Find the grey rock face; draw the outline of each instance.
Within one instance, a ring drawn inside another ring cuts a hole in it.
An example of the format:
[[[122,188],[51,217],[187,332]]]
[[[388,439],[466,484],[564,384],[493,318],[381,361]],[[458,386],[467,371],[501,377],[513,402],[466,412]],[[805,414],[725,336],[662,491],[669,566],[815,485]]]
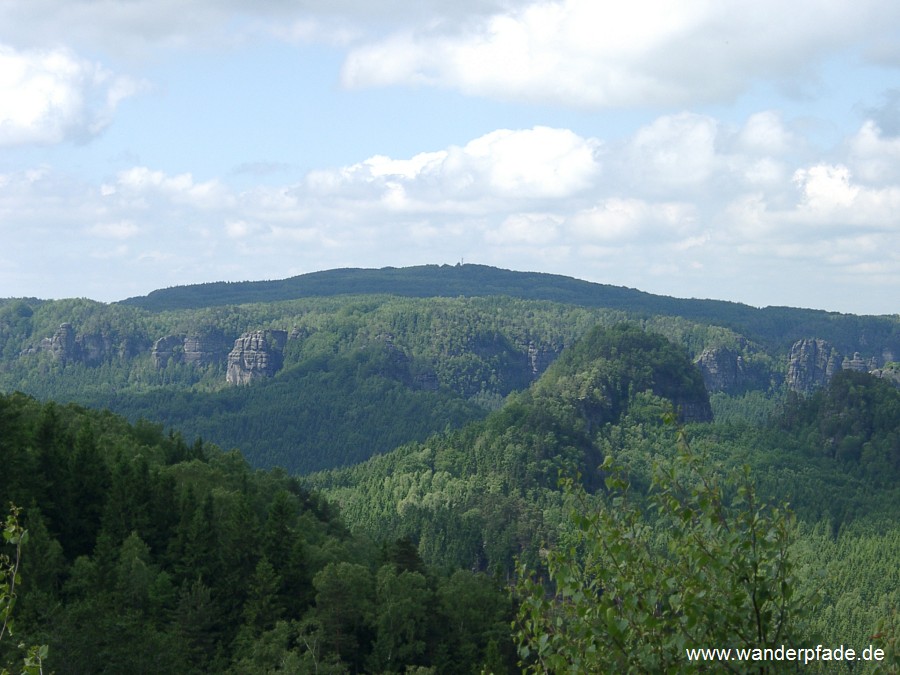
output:
[[[151,349],[151,356],[157,369],[164,369],[170,361],[181,362],[184,339],[182,336],[170,335],[158,339],[154,343]]]
[[[704,383],[708,392],[726,392],[738,390],[746,384],[746,376],[743,357],[739,354],[726,347],[716,347],[704,350],[697,359],[696,363],[703,377]]]
[[[183,355],[184,363],[201,367],[220,362],[225,358],[228,351],[228,344],[225,336],[220,333],[213,333],[202,336],[188,336],[184,338],[183,347]]]
[[[860,356],[859,352],[855,352],[853,358],[844,357],[842,361],[842,370],[852,370],[860,372],[867,372],[875,367],[874,359],[867,362]]]
[[[209,335],[199,336],[191,336],[171,335],[160,338],[152,345],[151,354],[157,369],[165,368],[169,362],[180,363],[201,367],[220,362],[224,360],[228,351],[228,346],[225,337],[219,333],[214,333]]]
[[[81,362],[92,366],[101,364],[112,350],[113,346],[111,342],[106,336],[98,334],[84,334],[76,337],[76,358]]]
[[[877,368],[870,371],[872,375],[886,380],[890,382],[895,386],[900,387],[900,366],[896,362],[892,362],[881,368]]]
[[[287,332],[279,330],[270,330],[245,333],[235,341],[234,347],[228,355],[226,376],[226,380],[229,384],[240,385],[248,384],[255,380],[272,377],[281,367],[283,362],[283,352],[287,339]]]
[[[48,351],[53,358],[63,364],[76,361],[77,359],[75,330],[70,323],[62,323],[50,338],[44,338],[41,342],[41,351]]]
[[[527,345],[527,352],[526,350],[528,364],[533,379],[537,379],[560,354],[560,350],[543,344],[539,345],[530,340]]]
[[[787,380],[788,388],[801,393],[809,393],[820,387],[824,386],[830,381],[834,374],[842,369],[843,357],[831,344],[821,339],[803,339],[793,345],[790,353]]]
[[[97,366],[108,360],[111,356],[117,354],[121,357],[128,355],[134,341],[124,341],[118,345],[107,335],[100,333],[78,334],[70,323],[66,322],[60,325],[51,337],[44,338],[36,348],[31,348],[22,353],[45,352],[61,364],[80,363],[91,366]]]

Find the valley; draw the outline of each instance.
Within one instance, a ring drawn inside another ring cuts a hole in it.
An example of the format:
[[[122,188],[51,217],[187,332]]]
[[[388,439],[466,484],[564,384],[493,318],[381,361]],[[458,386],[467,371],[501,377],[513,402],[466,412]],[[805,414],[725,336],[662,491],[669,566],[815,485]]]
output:
[[[578,523],[590,514],[617,514],[613,476],[620,476],[651,544],[667,560],[665,518],[651,506],[662,491],[659,471],[677,471],[684,447],[697,459],[695,480],[729,483],[731,472],[744,471],[773,526],[783,527],[792,588],[809,605],[790,619],[796,638],[866,647],[875,633],[888,650],[896,643],[900,597],[900,316],[875,317],[669,298],[562,277],[462,265],[374,270],[335,270],[279,281],[175,287],[118,303],[0,299],[0,418],[4,464],[0,499],[20,505],[32,539],[25,550],[18,625],[31,644],[49,644],[55,672],[377,672],[519,672],[540,663],[522,613],[530,608],[524,570],[530,570],[550,597],[563,583],[546,561],[575,550],[573,565],[586,564],[589,541],[580,538]],[[559,654],[583,654],[578,624],[570,621],[552,638]],[[723,487],[722,500],[734,500],[737,488]],[[679,635],[674,624],[654,634]]]

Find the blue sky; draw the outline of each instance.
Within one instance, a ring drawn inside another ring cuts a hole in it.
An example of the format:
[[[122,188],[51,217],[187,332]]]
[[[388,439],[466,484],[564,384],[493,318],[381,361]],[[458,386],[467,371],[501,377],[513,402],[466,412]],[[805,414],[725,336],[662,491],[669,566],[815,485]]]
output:
[[[900,4],[886,2],[635,0],[626,6],[593,0],[464,0],[295,2],[231,0],[101,2],[97,0],[4,0],[0,16],[0,296],[89,297],[109,302],[162,287],[207,281],[279,278],[328,268],[473,262],[520,270],[551,272],[680,297],[710,297],[761,305],[791,305],[857,313],[895,314],[900,277]]]

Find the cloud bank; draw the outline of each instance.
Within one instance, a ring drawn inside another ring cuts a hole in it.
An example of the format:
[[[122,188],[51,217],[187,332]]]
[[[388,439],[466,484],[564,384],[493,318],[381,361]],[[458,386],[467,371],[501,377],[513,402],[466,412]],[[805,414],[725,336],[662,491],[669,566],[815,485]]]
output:
[[[286,276],[325,267],[399,265],[465,260],[503,266],[514,255],[518,267],[546,270],[604,282],[613,279],[648,290],[684,296],[719,295],[761,305],[778,302],[859,311],[882,305],[898,286],[900,235],[892,220],[900,204],[900,177],[896,172],[897,141],[869,121],[844,143],[845,155],[832,163],[805,156],[803,139],[773,112],[752,115],[739,127],[729,127],[708,116],[686,113],[662,116],[621,141],[582,137],[567,129],[540,127],[494,131],[465,143],[404,158],[377,156],[337,169],[311,171],[301,182],[237,191],[218,181],[198,181],[189,174],[172,175],[140,165],[119,172],[111,182],[91,186],[48,170],[0,175],[0,219],[18,224],[23,235],[4,255],[14,258],[17,247],[45,245],[54,256],[74,258],[107,268],[109,278],[135,278],[124,270],[154,268],[163,285],[215,279],[237,279]],[[133,286],[82,290],[86,294],[112,299],[151,290]],[[843,294],[816,295],[816,284],[832,287],[837,279]],[[772,282],[780,283],[778,298],[763,295]],[[15,267],[0,282],[14,288]]]
[[[346,87],[434,86],[490,98],[590,108],[666,105],[678,107],[730,101],[763,80],[800,93],[816,84],[817,69],[831,56],[869,45],[857,58],[894,67],[900,64],[899,35],[900,5],[879,0],[860,0],[854,3],[823,3],[817,0],[737,2],[637,0],[627,3],[599,3],[592,0],[495,0],[490,2],[435,0],[413,3],[396,0],[374,3],[362,0],[299,3],[195,0],[188,11],[171,0],[133,0],[127,3],[100,3],[87,0],[8,0],[0,5],[0,40],[17,48],[69,44],[76,50],[98,52],[127,62],[158,58],[161,52],[233,49],[265,39],[336,45],[347,51],[340,79]]]
[[[48,50],[19,50],[0,44],[0,147],[30,144],[52,144],[70,140],[84,141],[102,132],[110,123],[116,108],[123,99],[135,93],[141,85],[130,79],[116,76],[101,65],[80,58],[63,48]]]

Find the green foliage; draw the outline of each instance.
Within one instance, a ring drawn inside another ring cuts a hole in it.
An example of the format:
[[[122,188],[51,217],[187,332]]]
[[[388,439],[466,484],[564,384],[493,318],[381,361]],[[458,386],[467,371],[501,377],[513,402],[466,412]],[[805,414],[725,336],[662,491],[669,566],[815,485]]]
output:
[[[515,611],[506,592],[517,560],[537,570],[542,544],[585,561],[589,543],[566,523],[576,494],[590,509],[604,499],[606,472],[596,466],[611,457],[631,479],[621,511],[606,524],[643,542],[647,559],[669,561],[615,581],[621,584],[699,578],[716,585],[729,551],[736,571],[742,549],[707,519],[681,518],[685,511],[647,510],[668,493],[689,502],[709,463],[751,467],[735,484],[713,480],[733,526],[773,534],[758,550],[759,569],[777,576],[778,514],[764,508],[749,522],[749,503],[790,501],[801,522],[785,559],[794,561],[795,599],[823,588],[823,605],[809,624],[825,640],[863,642],[873,636],[895,650],[897,608],[898,394],[884,382],[859,374],[844,375],[807,400],[778,398],[790,342],[813,334],[865,359],[900,347],[897,317],[855,317],[808,311],[666,298],[546,275],[530,275],[470,266],[334,271],[284,281],[172,289],[141,302],[107,305],[86,301],[0,300],[0,391],[23,390],[50,402],[42,404],[18,393],[0,397],[0,499],[23,504],[28,532],[16,609],[17,632],[25,644],[49,644],[56,672],[515,672],[517,656],[508,630]],[[162,335],[206,336],[225,345],[247,330],[290,330],[282,368],[272,379],[235,389],[224,385],[225,359],[203,366],[173,363],[157,371],[148,350]],[[750,389],[711,397],[717,423],[690,426],[699,463],[666,460],[675,444],[672,429],[660,424],[660,411],[677,408],[686,420],[708,419],[710,407],[692,358],[708,347],[728,347],[757,378]],[[673,592],[656,601],[661,615],[622,601],[636,626],[701,611],[699,592],[690,597]],[[55,359],[42,344],[66,321],[80,338],[81,362]],[[707,537],[723,555],[709,563],[681,545],[692,537]],[[366,461],[362,464],[295,482],[284,470],[252,471],[277,464],[294,473]],[[566,496],[556,485],[560,469],[583,477]],[[135,422],[81,408],[66,401],[116,408]],[[654,634],[671,647],[674,634],[656,625]],[[338,507],[308,489],[325,488]],[[747,607],[718,608],[727,617]],[[666,650],[642,652],[651,662]]]
[[[627,319],[684,347],[695,357],[709,346],[725,346],[737,352],[767,397],[769,381],[782,380],[791,341],[812,334],[827,339],[845,352],[881,357],[883,350],[900,351],[898,321],[889,317],[856,317],[782,308],[755,309],[731,303],[666,298],[549,275],[519,273],[471,265],[378,270],[340,270],[257,284],[218,284],[162,290],[145,299],[153,309],[141,309],[142,301],[106,305],[85,300],[52,301],[12,300],[0,304],[0,391],[20,390],[40,398],[111,408],[135,421],[143,417],[176,427],[189,437],[200,436],[225,447],[240,447],[253,465],[305,472],[351,464],[450,427],[459,427],[498,407],[508,393],[526,388],[557,355],[598,323],[608,326]],[[272,380],[235,391],[225,385],[225,350],[243,331],[273,328],[290,331],[283,368]],[[149,354],[152,343],[163,336],[205,336],[223,347],[212,363],[203,366],[172,362],[158,370]],[[63,322],[70,323],[80,342],[81,359],[55,360],[42,345]]]
[[[542,539],[553,535],[560,507],[560,497],[555,488],[560,469],[580,471],[589,490],[599,486],[601,478],[595,468],[602,460],[605,425],[617,423],[625,414],[646,415],[649,425],[659,425],[658,406],[664,403],[708,415],[708,400],[700,378],[684,351],[658,335],[648,334],[634,326],[596,327],[548,369],[541,379],[528,391],[508,397],[504,406],[480,423],[430,439],[426,444],[412,444],[353,468],[314,477],[309,484],[327,489],[341,504],[346,519],[372,533],[389,531],[415,539],[426,562],[440,566],[467,567],[511,575],[516,555],[533,555]]]
[[[203,441],[191,445],[151,424],[130,425],[120,418],[70,405],[42,404],[21,395],[0,396],[0,440],[18,468],[4,475],[3,488],[32,506],[24,514],[30,537],[25,537],[16,512],[6,529],[9,548],[3,572],[24,560],[18,571],[1,577],[2,608],[15,609],[17,644],[47,644],[30,651],[8,643],[9,624],[0,635],[0,663],[19,662],[28,674],[34,664],[60,673],[359,672],[403,671],[412,666],[426,673],[437,666],[478,673],[492,639],[500,661],[513,650],[509,636],[496,628],[508,624],[504,590],[488,583],[475,601],[478,618],[469,632],[444,635],[440,628],[455,611],[438,602],[436,592],[442,578],[420,558],[412,541],[379,542],[350,534],[333,507],[281,471],[252,471],[237,451],[226,453]]]
[[[418,572],[405,570],[399,571],[391,564],[379,568],[375,582],[375,597],[376,609],[375,624],[376,632],[372,652],[373,672],[395,672],[406,666],[415,665],[425,665],[425,652],[427,645],[428,614],[432,599],[432,594],[423,575]]]
[[[637,504],[621,471],[610,459],[604,464],[609,492],[593,500],[574,481],[565,481],[565,489],[577,504],[571,516],[576,538],[571,547],[559,547],[546,553],[547,571],[556,593],[549,597],[543,586],[524,569],[517,590],[521,598],[516,634],[523,667],[530,672],[584,673],[617,672],[694,672],[703,668],[687,661],[686,647],[773,647],[804,644],[806,618],[817,607],[815,594],[803,595],[789,548],[793,531],[793,520],[783,509],[760,504],[747,471],[720,478],[708,468],[706,460],[692,453],[685,442],[674,460],[658,460],[647,504]],[[745,672],[758,672],[759,663]]]
[[[802,444],[806,453],[812,456],[823,456],[838,462],[847,470],[874,484],[895,486],[900,476],[900,391],[888,382],[865,373],[842,371],[835,376],[827,387],[819,390],[806,400],[793,399],[781,419],[781,427]]]
[[[3,550],[11,547],[12,555],[0,552],[0,650],[6,646],[3,641],[14,636],[14,625],[12,614],[18,595],[18,588],[22,582],[20,571],[22,560],[22,550],[28,541],[28,532],[19,523],[20,509],[12,504],[3,524],[2,536]],[[17,646],[19,651],[25,651],[19,672],[23,675],[40,675],[43,671],[43,663],[48,657],[48,647],[44,645],[26,647],[25,642],[19,642]],[[0,675],[10,675],[10,671],[0,661]],[[0,654],[8,653],[10,650],[2,650]]]

